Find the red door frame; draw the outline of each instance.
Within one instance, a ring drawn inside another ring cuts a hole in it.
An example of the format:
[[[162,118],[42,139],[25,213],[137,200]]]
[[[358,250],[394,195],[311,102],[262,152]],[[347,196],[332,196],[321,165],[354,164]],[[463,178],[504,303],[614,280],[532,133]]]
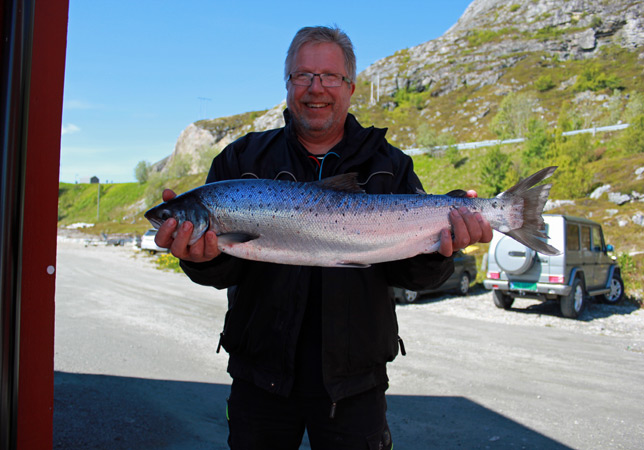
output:
[[[60,149],[64,78],[69,0],[35,0],[27,142],[27,159],[25,179],[22,260],[19,391],[18,396],[17,449],[51,449],[53,432],[55,280]]]
[[[13,301],[15,313],[13,336],[15,345],[10,369],[3,367],[16,375],[12,380],[14,405],[7,416],[2,417],[3,426],[8,423],[11,437],[0,444],[2,448],[33,449],[51,449],[53,432],[55,276],[58,191],[62,111],[69,0],[2,0],[0,13],[1,27],[7,26],[7,11],[18,11],[32,21],[25,38],[27,52],[19,67],[28,83],[17,95],[28,109],[12,126],[23,128],[22,141],[14,146],[22,165],[12,182],[17,204],[23,207],[15,222],[20,224],[15,245],[19,254],[11,271],[17,275]],[[3,65],[3,73],[9,69]]]

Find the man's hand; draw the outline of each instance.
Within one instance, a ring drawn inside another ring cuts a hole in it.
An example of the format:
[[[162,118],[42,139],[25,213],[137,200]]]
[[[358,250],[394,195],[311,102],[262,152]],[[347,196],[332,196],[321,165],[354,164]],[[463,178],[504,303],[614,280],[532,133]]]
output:
[[[177,231],[177,221],[171,217],[165,221],[158,230],[154,240],[159,247],[168,248],[174,256],[180,259],[197,263],[209,261],[216,257],[221,253],[217,245],[217,237],[214,232],[209,230],[198,240],[193,245],[188,245],[193,229],[193,224],[185,221]],[[165,189],[162,195],[163,201],[167,201],[177,196],[171,189]],[[173,239],[173,234],[176,230],[176,235]]]
[[[492,229],[489,223],[484,219],[480,213],[473,213],[463,206],[450,211],[450,220],[452,227],[443,229],[441,232],[440,247],[438,252],[443,255],[449,257],[455,252],[475,243],[479,242],[486,243],[491,241],[492,237]],[[467,197],[475,198],[477,195],[476,191],[471,190],[467,192]],[[452,230],[454,235],[452,240]]]

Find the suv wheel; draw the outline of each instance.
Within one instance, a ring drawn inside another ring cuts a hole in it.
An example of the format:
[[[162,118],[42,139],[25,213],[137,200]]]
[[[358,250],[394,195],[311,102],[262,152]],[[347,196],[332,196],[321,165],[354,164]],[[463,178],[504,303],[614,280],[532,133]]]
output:
[[[493,300],[496,307],[507,310],[511,307],[514,301],[513,297],[504,293],[500,290],[496,289],[493,292]]]
[[[580,278],[575,278],[574,282],[573,282],[571,291],[569,295],[561,297],[560,304],[561,311],[564,317],[571,318],[577,318],[583,310],[585,306],[585,297],[586,295],[584,285]]]
[[[467,272],[463,272],[460,279],[458,287],[458,293],[463,296],[467,295],[469,290],[470,280],[469,276]]]
[[[617,274],[613,274],[613,275],[610,281],[610,292],[602,296],[602,300],[606,303],[611,304],[615,304],[622,300],[624,293],[624,284],[622,278]]]
[[[403,296],[402,301],[405,303],[411,303],[415,301],[418,297],[418,293],[415,291],[413,291],[405,289],[403,292]]]

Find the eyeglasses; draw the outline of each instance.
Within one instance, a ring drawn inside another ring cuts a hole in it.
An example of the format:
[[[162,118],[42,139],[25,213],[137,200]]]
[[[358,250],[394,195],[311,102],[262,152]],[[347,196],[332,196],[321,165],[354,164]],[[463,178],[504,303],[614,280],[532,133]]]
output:
[[[294,85],[301,86],[310,86],[312,83],[315,76],[318,76],[323,87],[337,87],[341,86],[343,81],[345,81],[350,84],[351,80],[341,74],[327,73],[317,74],[319,73],[299,72],[290,73],[288,80],[292,82]]]

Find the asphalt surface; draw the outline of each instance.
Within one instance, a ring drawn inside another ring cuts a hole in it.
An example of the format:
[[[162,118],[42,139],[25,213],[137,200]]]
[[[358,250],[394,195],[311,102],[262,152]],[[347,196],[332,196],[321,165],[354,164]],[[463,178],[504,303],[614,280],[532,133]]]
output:
[[[422,450],[434,448],[547,449],[644,449],[644,314],[633,307],[593,306],[580,322],[559,318],[557,308],[547,305],[520,305],[513,311],[496,310],[488,292],[480,291],[468,297],[432,296],[398,308],[400,327],[408,354],[389,365],[388,417],[396,449]],[[227,354],[215,352],[227,305],[225,292],[195,285],[183,275],[155,270],[149,257],[131,248],[83,247],[82,242],[59,240],[57,268],[55,362],[54,449],[226,449],[225,401],[231,380],[226,372]]]

